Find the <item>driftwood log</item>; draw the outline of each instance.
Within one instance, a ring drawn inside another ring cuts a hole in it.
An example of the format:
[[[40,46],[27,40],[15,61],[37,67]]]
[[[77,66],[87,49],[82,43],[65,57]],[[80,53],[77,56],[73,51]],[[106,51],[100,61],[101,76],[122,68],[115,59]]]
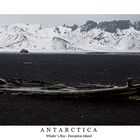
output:
[[[95,88],[91,88],[87,89],[70,87],[60,84],[54,86],[50,86],[51,88],[46,89],[48,88],[36,87],[1,87],[0,89],[0,93],[10,94],[15,95],[38,95],[55,96],[59,96],[76,97],[111,97],[128,97],[139,96],[140,90],[140,84],[134,85],[132,84],[132,80],[130,77],[127,81],[127,85],[126,86],[118,87],[113,87],[107,86],[107,88],[101,88],[97,89]],[[57,88],[60,86],[62,88]],[[54,89],[52,88],[55,87]]]

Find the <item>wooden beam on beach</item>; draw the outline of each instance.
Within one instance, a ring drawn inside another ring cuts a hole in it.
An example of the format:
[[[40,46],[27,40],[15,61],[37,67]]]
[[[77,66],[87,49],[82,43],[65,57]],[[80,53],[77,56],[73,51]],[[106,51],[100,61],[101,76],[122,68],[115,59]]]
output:
[[[104,86],[91,85],[85,86],[84,84],[84,88],[81,86],[77,88],[75,87],[69,87],[64,84],[51,85],[51,86],[46,87],[42,87],[43,85],[38,87],[34,87],[32,86],[32,82],[30,83],[29,81],[29,85],[32,87],[25,86],[25,87],[18,86],[20,87],[8,86],[0,87],[0,93],[15,95],[41,95],[54,96],[58,96],[75,97],[100,97],[98,98],[107,97],[119,96],[122,97],[127,97],[137,95],[140,93],[140,84],[134,85],[133,84],[133,80],[132,78],[128,78],[127,81],[126,86],[116,87],[118,86],[113,87],[104,85]],[[27,80],[25,83],[28,84]],[[85,88],[85,87],[89,87],[90,88]],[[37,81],[36,83],[38,83]],[[34,85],[34,82],[33,83]]]
[[[48,95],[52,96],[55,95],[62,96],[60,95],[71,96],[80,96],[89,97],[98,96],[109,95],[126,96],[133,95],[137,94],[137,89],[139,86],[138,84],[137,86],[131,87],[131,88],[126,86],[120,87],[111,88],[99,89],[88,89],[84,90],[76,89],[68,89],[64,88],[66,89],[54,90],[48,90],[28,88],[1,88],[0,91],[1,93],[5,93],[15,95]]]

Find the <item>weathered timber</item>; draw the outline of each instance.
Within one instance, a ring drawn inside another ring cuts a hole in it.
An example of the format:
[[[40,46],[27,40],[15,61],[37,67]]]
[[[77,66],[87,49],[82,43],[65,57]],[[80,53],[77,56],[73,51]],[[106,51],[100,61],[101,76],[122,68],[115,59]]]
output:
[[[64,84],[49,85],[45,82],[35,81],[29,81],[31,82],[24,80],[15,80],[9,82],[13,84],[12,86],[0,86],[0,93],[16,95],[38,95],[57,96],[76,97],[100,97],[98,98],[106,97],[104,98],[111,97],[128,97],[128,99],[131,95],[132,99],[134,95],[135,97],[139,96],[140,90],[140,84],[134,85],[132,83],[132,78],[129,78],[128,77],[126,86],[118,87],[117,86],[113,87],[112,85],[98,85],[92,84],[82,85],[75,87],[71,87]]]
[[[134,95],[138,94],[138,92],[140,88],[140,86],[134,85],[136,86],[134,86],[130,88],[126,86],[122,87],[111,88],[99,89],[88,89],[90,90],[86,89],[87,90],[75,89],[68,88],[57,90],[44,90],[40,88],[2,88],[1,87],[0,92],[5,93],[16,95],[48,95],[52,96],[55,95],[62,96],[60,95],[65,96],[82,96],[87,97],[102,96],[100,97],[105,96],[127,96]]]

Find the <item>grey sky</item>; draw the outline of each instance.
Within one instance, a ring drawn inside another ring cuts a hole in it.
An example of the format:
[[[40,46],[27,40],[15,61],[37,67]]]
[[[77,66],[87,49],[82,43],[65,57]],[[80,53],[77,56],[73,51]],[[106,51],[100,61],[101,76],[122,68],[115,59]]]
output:
[[[140,14],[134,15],[135,14],[125,15],[106,15],[108,14],[103,15],[99,15],[95,14],[97,15],[0,15],[0,25],[8,25],[18,23],[22,23],[37,24],[41,24],[47,26],[54,26],[66,24],[67,25],[71,25],[76,24],[80,25],[84,24],[87,20],[93,20],[97,22],[104,21],[117,20],[124,19],[131,20],[133,22],[139,20],[140,20]]]

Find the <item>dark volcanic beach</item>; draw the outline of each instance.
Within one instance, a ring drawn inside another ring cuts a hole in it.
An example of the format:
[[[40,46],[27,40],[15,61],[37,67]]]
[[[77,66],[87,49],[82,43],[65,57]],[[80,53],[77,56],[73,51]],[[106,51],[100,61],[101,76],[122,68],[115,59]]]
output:
[[[50,98],[42,96],[20,96],[4,95],[0,94],[0,124],[3,125],[140,125],[140,102],[138,101],[128,101],[122,100],[118,101],[112,100],[114,101],[108,100],[96,100],[88,98],[66,98],[50,97]]]
[[[131,77],[134,79],[134,83],[140,83],[140,55],[138,54],[133,55],[105,54],[38,54],[2,54],[1,52],[0,57],[0,77],[6,79],[18,79],[35,80],[44,81],[55,84],[58,83],[65,83],[68,85],[77,85],[81,83],[94,83],[120,85],[125,85],[127,77]],[[0,94],[0,124],[3,125],[57,125],[55,124],[64,125],[86,125],[84,124],[91,125],[118,125],[125,124],[129,125],[133,124],[138,125],[140,124],[140,101],[120,100],[98,100],[86,98],[60,98],[56,97],[34,96],[17,96]]]

